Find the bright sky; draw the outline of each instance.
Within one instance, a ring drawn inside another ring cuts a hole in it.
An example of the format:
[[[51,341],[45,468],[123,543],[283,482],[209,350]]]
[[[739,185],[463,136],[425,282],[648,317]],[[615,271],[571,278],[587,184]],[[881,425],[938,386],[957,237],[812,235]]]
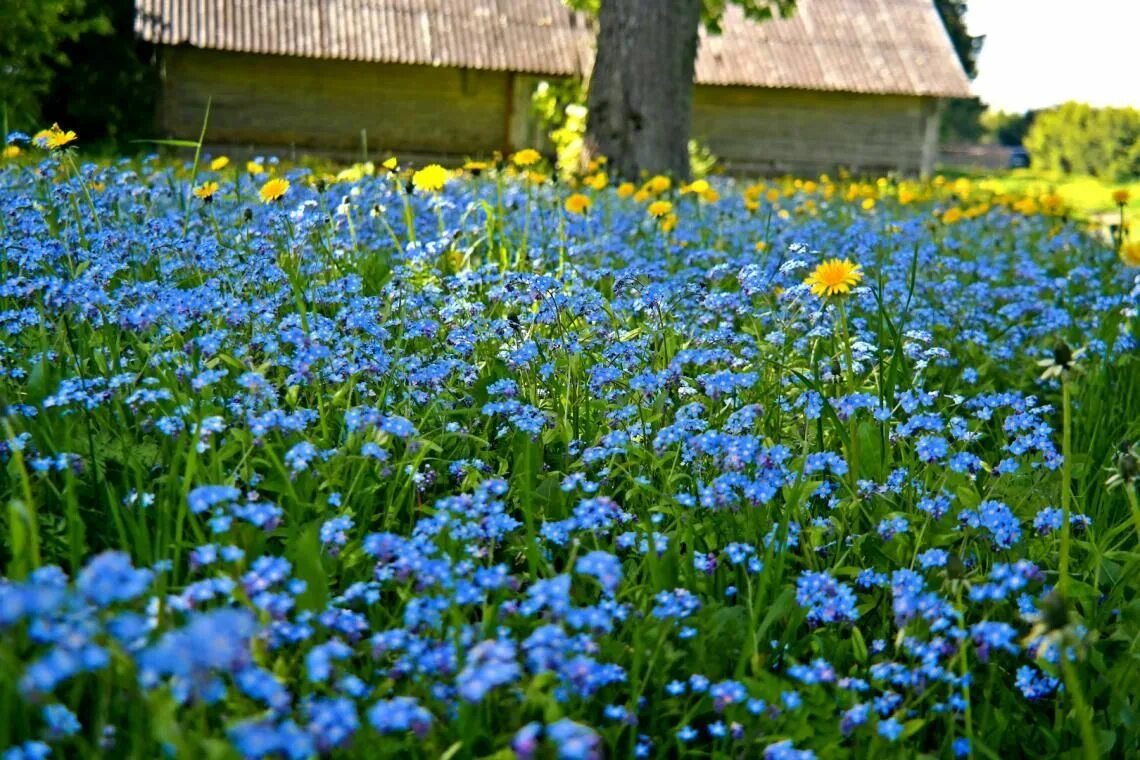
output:
[[[978,63],[978,76],[972,85],[975,93],[993,108],[1016,112],[1053,105],[1068,100],[1080,100],[1095,105],[1140,106],[1140,78],[1136,61],[1140,60],[1140,0],[969,0],[967,20],[971,33],[987,35]]]

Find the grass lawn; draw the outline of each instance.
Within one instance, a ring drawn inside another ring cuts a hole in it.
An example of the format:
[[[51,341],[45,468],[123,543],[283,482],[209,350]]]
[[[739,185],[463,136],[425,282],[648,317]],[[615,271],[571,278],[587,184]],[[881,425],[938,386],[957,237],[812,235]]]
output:
[[[1119,189],[1129,190],[1131,198],[1126,208],[1126,214],[1134,217],[1140,213],[1140,180],[1122,183],[1107,182],[1096,177],[1051,174],[1030,169],[1014,169],[982,173],[971,173],[947,171],[942,173],[948,178],[963,176],[976,180],[979,189],[993,192],[1035,196],[1047,193],[1055,193],[1061,196],[1078,216],[1085,218],[1099,217],[1118,211],[1112,199],[1112,193]]]

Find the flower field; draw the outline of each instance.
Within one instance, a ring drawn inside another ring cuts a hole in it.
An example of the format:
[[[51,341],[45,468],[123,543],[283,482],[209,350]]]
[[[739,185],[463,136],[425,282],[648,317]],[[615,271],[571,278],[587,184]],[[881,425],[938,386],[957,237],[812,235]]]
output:
[[[58,129],[0,162],[0,744],[8,757],[704,758],[1134,756],[1140,752],[1140,524],[1133,443],[1140,438],[1139,271],[1071,219],[1057,198],[998,196],[955,182],[767,181],[612,183],[601,166],[579,181],[555,180],[536,152],[460,170],[359,165],[335,175],[258,160],[87,162]]]

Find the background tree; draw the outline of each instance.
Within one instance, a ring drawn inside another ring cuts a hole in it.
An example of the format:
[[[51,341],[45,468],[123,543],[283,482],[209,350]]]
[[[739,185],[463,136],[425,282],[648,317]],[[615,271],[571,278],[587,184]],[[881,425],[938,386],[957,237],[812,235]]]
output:
[[[964,70],[971,80],[977,76],[977,60],[984,43],[984,36],[970,34],[965,21],[967,10],[967,0],[933,0]],[[977,142],[984,133],[980,118],[987,108],[979,98],[950,99],[943,113],[941,129],[943,139],[972,142]]]
[[[50,89],[56,67],[67,64],[69,59],[63,49],[64,45],[86,33],[105,34],[110,32],[110,24],[102,14],[85,14],[86,0],[0,0],[0,107],[10,129],[30,129],[39,126],[41,100]]]
[[[119,150],[124,149],[123,141],[132,138],[154,137],[155,131],[155,97],[158,82],[157,67],[151,65],[151,48],[137,39],[134,30],[135,0],[102,0],[86,10],[88,17],[97,15],[106,21],[105,33],[84,33],[60,46],[68,62],[53,64],[52,86],[42,101],[43,115],[79,132],[86,143],[101,139],[116,143]]]
[[[748,18],[758,21],[792,13],[796,0],[566,0],[574,8],[596,12],[598,21],[597,52],[587,100],[588,109],[587,142],[590,152],[608,157],[612,172],[624,178],[636,179],[642,172],[665,173],[684,178],[689,174],[688,142],[691,129],[692,92],[701,23],[712,33],[717,33],[729,2],[741,6]]]
[[[1024,139],[1024,144],[1031,157],[1035,169],[1067,174],[1088,175],[1116,182],[1128,181],[1140,176],[1140,110],[1129,108],[1096,108],[1084,103],[1066,102],[1057,107],[1038,112]]]
[[[1021,113],[1011,113],[998,110],[989,110],[981,117],[981,125],[985,132],[985,140],[1007,147],[1015,147],[1022,146],[1027,135],[1034,122],[1037,112],[1032,110]]]

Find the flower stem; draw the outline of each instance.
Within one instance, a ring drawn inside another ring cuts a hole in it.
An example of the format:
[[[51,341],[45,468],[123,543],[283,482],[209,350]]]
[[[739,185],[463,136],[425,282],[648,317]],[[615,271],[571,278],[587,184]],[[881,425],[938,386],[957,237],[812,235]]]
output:
[[[1071,400],[1070,380],[1066,371],[1062,376],[1062,444],[1061,503],[1062,513],[1060,561],[1058,586],[1062,593],[1066,590],[1069,578],[1069,568],[1071,521]]]
[[[850,335],[844,304],[841,298],[837,303],[840,319],[841,337],[843,346],[849,395],[854,395],[856,390],[856,381]],[[847,455],[851,482],[852,499],[857,500],[858,496],[859,451],[856,420],[854,413],[848,420],[848,428],[849,442]]]
[[[1081,738],[1083,753],[1086,760],[1095,760],[1101,757],[1096,736],[1091,717],[1091,711],[1084,697],[1078,674],[1063,649],[1060,658],[1062,672],[1066,689],[1072,697],[1073,704],[1077,717]]]
[[[1125,490],[1129,501],[1131,513],[1137,533],[1138,540],[1140,540],[1140,500],[1138,500],[1134,483],[1126,483]]]

